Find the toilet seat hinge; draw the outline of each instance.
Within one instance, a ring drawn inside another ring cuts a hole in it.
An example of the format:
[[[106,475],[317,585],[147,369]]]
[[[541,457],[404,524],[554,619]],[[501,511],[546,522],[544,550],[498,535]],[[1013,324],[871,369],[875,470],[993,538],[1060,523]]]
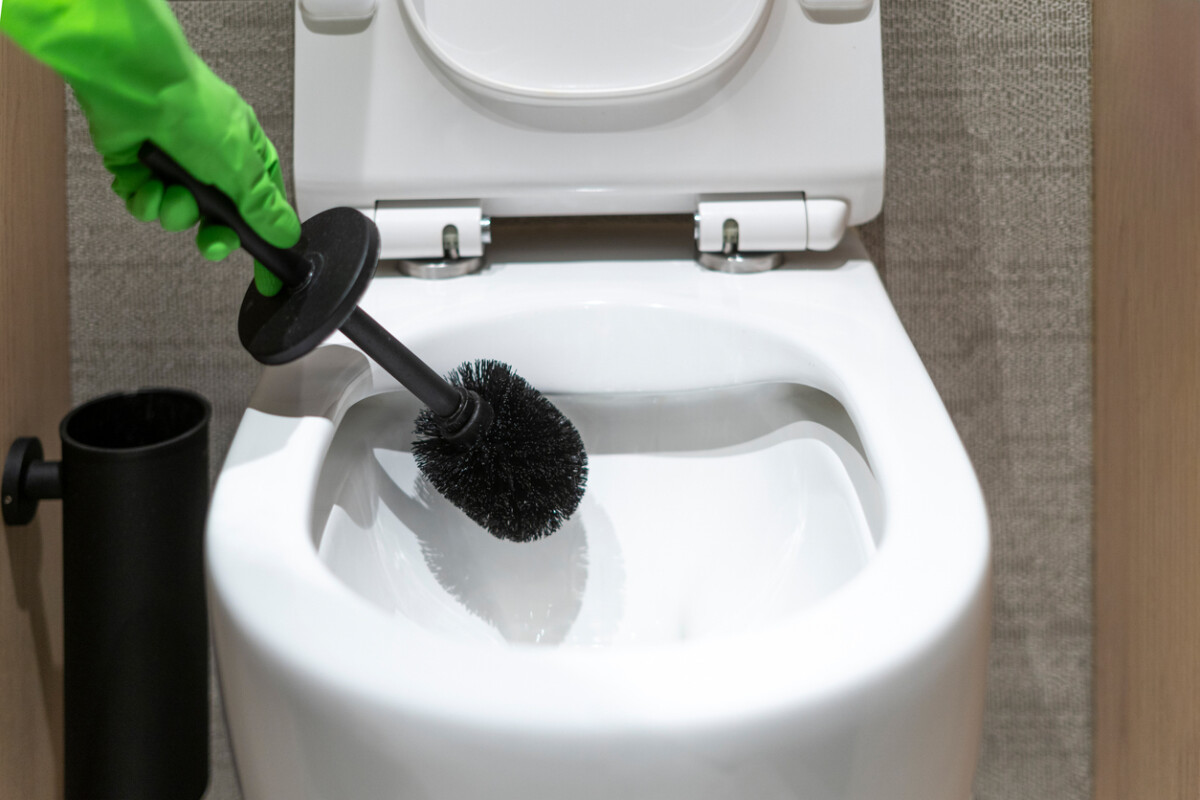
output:
[[[695,217],[695,234],[699,261],[703,266],[719,271],[743,273],[769,270],[782,262],[782,254],[788,252],[832,249],[841,239],[846,227],[848,207],[843,200],[809,199],[802,192],[798,196],[764,199],[715,199],[700,201]]]
[[[455,277],[477,271],[485,264],[484,245],[490,243],[490,219],[483,216],[481,206],[474,201],[379,201],[374,208],[363,210],[375,220],[380,236],[380,259],[397,259],[400,272],[415,277],[432,278]]]

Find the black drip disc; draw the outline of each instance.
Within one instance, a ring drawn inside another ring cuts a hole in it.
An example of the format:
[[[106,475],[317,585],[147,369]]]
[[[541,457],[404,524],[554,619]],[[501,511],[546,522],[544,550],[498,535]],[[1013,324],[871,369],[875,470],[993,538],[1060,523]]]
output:
[[[272,365],[287,363],[308,353],[342,325],[354,310],[374,275],[379,253],[379,233],[373,222],[356,209],[341,207],[319,213],[302,224],[302,240],[305,247],[305,259],[313,270],[310,279],[301,287],[294,289],[285,288],[272,298],[261,295],[252,282],[245,293],[238,320],[238,331],[243,346],[259,362]]]

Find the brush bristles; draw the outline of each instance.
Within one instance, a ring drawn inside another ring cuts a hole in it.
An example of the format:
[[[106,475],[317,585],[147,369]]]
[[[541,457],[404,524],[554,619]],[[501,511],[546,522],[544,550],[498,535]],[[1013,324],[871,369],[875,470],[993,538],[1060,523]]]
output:
[[[554,532],[575,512],[583,496],[587,475],[587,458],[580,435],[573,425],[552,403],[506,365],[490,359],[464,363],[447,377],[451,383],[476,392],[493,407],[494,419],[486,431],[466,450],[443,439],[434,414],[426,407],[417,418],[413,453],[418,467],[437,490],[475,522],[499,538],[519,542],[533,541]]]

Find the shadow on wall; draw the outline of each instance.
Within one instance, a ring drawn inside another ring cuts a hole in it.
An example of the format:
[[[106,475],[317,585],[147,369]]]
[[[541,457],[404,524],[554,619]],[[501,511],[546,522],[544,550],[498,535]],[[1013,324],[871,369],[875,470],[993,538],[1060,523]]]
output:
[[[58,509],[44,510],[27,525],[18,527],[2,527],[12,572],[9,576],[18,607],[27,617],[40,681],[41,697],[47,729],[61,734],[64,711],[63,698],[64,676],[62,664],[55,661],[51,641],[51,630],[44,598],[46,593],[41,582],[43,559],[43,542],[60,528],[61,513]],[[61,735],[54,735],[50,742],[55,766],[54,775],[55,785],[53,796],[62,798],[64,791],[64,741]],[[52,552],[57,556],[57,547],[51,547]]]

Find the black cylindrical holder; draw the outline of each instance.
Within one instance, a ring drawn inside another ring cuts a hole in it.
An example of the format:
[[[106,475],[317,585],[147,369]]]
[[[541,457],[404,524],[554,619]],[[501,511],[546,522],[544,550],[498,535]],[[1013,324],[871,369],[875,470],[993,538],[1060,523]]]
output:
[[[196,394],[182,390],[152,389],[101,397],[73,409],[61,422],[62,457],[57,487],[53,478],[55,465],[40,461],[40,444],[31,439],[17,440],[5,465],[4,510],[29,509],[39,498],[63,497],[65,800],[198,800],[208,784],[208,634],[204,587],[202,539],[208,496],[208,401]]]

